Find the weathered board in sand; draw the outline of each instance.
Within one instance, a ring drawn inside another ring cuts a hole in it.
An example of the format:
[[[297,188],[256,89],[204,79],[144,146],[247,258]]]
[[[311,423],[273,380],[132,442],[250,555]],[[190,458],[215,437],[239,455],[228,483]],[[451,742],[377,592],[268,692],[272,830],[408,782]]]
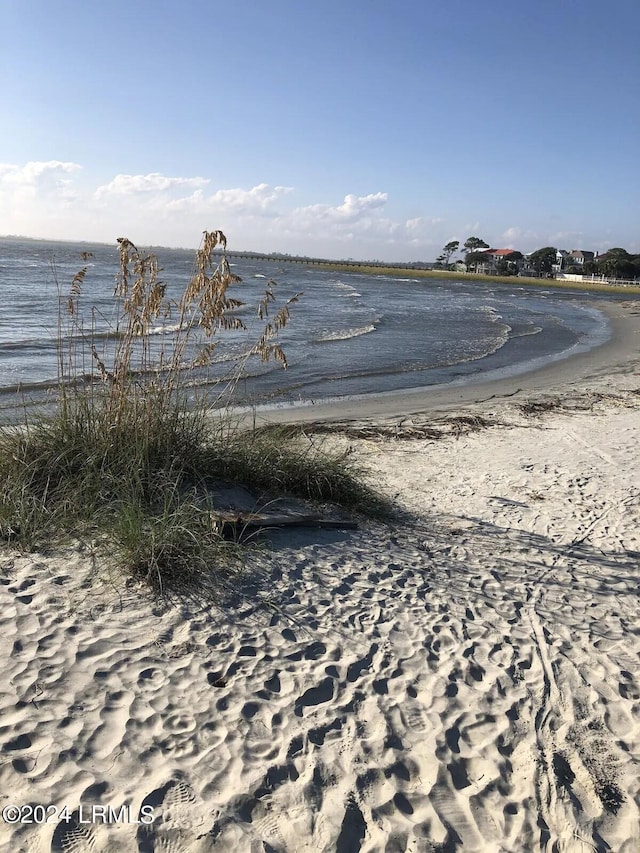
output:
[[[350,519],[328,518],[315,513],[288,512],[279,510],[272,512],[256,512],[240,513],[231,511],[212,513],[212,521],[223,536],[237,536],[271,528],[296,527],[310,527],[328,529],[357,529],[358,523]]]

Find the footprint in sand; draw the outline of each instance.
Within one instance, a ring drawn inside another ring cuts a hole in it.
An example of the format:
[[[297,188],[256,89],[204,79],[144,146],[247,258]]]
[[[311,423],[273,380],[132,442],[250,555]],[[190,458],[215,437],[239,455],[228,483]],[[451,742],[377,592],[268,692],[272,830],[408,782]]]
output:
[[[154,693],[161,690],[164,686],[167,679],[165,673],[158,667],[148,667],[141,671],[138,679],[137,686],[138,691],[142,694]]]
[[[315,687],[310,688],[295,700],[295,714],[301,718],[303,715],[303,709],[306,707],[311,707],[328,702],[334,697],[334,680],[328,676]]]
[[[79,823],[79,813],[75,812],[68,822],[62,821],[58,824],[54,833],[50,849],[52,853],[101,853],[97,843],[95,827],[90,824]]]
[[[264,802],[260,802],[256,808],[251,812],[252,823],[256,836],[260,839],[264,841],[275,843],[278,848],[286,849],[283,828],[287,826],[291,820],[291,816],[286,812],[275,812],[271,810],[272,806],[271,802],[268,801]]]
[[[174,779],[161,788],[153,791],[143,800],[142,806],[151,806],[154,810],[154,820],[152,824],[140,826],[138,832],[138,853],[187,853],[195,849],[195,839],[207,831],[205,824],[205,809],[191,786],[181,779]]]
[[[430,727],[429,722],[421,705],[412,703],[407,703],[402,706],[401,712],[408,729],[418,733],[425,733]]]
[[[131,691],[123,690],[110,693],[100,714],[101,723],[90,738],[88,745],[88,750],[95,758],[102,759],[112,754],[116,747],[121,743],[125,733],[127,722],[130,716],[129,709],[134,699],[134,695]]]

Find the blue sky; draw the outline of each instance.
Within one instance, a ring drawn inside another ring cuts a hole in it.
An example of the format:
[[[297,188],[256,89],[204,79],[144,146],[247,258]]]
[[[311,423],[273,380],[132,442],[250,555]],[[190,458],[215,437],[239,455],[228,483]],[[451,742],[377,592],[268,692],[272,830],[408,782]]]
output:
[[[640,4],[635,0],[484,0],[412,0],[174,0],[0,0],[0,72],[2,79],[0,154],[0,234],[109,242],[124,234],[141,245],[197,246],[203,229],[224,229],[231,248],[385,260],[433,260],[447,241],[479,235],[496,248],[512,246],[526,252],[545,245],[600,250],[616,245],[640,253]]]

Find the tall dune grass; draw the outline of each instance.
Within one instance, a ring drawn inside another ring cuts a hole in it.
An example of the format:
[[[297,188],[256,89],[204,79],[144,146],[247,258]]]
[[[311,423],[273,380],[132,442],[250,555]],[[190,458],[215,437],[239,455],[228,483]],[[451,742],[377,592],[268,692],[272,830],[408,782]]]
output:
[[[84,302],[89,269],[86,265],[73,278],[68,292],[59,291],[57,407],[53,416],[26,418],[20,429],[4,427],[0,433],[0,537],[22,548],[35,548],[70,537],[90,537],[102,545],[103,553],[115,555],[120,565],[161,593],[192,588],[199,583],[213,590],[236,575],[243,562],[242,549],[224,540],[213,521],[212,483],[241,484],[266,501],[275,494],[286,494],[378,512],[385,508],[382,499],[365,484],[346,458],[329,454],[282,429],[245,429],[227,413],[210,416],[211,397],[189,391],[193,374],[208,370],[227,332],[248,331],[235,311],[244,304],[232,289],[241,281],[214,249],[227,246],[223,233],[206,232],[195,258],[193,274],[179,299],[169,299],[155,255],[141,252],[126,238],[118,239],[119,262],[109,334],[97,334],[96,307]],[[237,360],[242,366],[248,359],[275,360],[286,368],[286,356],[276,337],[290,320],[290,309],[301,294],[279,303],[274,282],[269,281],[254,310],[260,326]],[[232,390],[238,371],[216,386],[219,397]],[[163,323],[171,330],[156,343],[149,331]]]

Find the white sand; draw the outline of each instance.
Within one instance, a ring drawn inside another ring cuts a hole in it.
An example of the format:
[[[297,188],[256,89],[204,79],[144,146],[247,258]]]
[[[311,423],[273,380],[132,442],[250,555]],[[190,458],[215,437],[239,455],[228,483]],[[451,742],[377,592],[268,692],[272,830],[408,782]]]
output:
[[[596,403],[588,411],[556,412],[538,419],[522,417],[513,398],[465,410],[508,424],[442,440],[331,439],[351,446],[406,514],[390,525],[367,522],[354,532],[301,530],[274,535],[272,549],[261,558],[267,574],[257,593],[224,610],[156,606],[140,589],[103,577],[87,551],[0,558],[0,805],[50,804],[76,813],[70,823],[0,825],[0,848],[9,851],[235,851],[341,851],[613,851],[640,851],[640,598],[640,377],[636,360],[628,360],[622,371],[574,377],[571,405]],[[144,805],[154,807],[153,824],[91,822],[91,805],[130,806],[134,821]]]

